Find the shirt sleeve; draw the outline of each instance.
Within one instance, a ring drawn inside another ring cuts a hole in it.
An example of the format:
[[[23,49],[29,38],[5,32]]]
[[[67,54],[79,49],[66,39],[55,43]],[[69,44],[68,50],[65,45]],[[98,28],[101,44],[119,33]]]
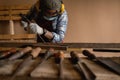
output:
[[[61,14],[57,21],[56,28],[56,32],[52,32],[54,37],[52,41],[52,42],[57,43],[58,43],[62,42],[65,36],[66,31],[67,29],[68,19],[67,12],[65,10],[62,14],[62,16]]]

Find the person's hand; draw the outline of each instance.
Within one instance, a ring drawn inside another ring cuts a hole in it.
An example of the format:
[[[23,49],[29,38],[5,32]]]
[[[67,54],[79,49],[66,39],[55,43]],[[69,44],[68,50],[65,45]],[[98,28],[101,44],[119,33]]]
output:
[[[24,21],[21,21],[22,26],[25,28],[28,26],[28,23]]]
[[[27,31],[28,23],[24,21],[21,21],[21,25],[22,25],[25,31]]]
[[[43,33],[43,28],[38,25],[39,24],[34,23],[30,23],[29,27],[30,25],[30,30],[34,33],[36,33],[40,35],[44,34]]]

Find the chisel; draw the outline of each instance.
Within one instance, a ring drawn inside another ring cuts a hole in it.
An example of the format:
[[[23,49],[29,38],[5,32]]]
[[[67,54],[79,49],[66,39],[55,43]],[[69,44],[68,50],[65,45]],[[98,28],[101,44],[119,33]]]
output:
[[[106,58],[106,59],[102,57],[97,57],[92,53],[87,50],[84,50],[82,51],[83,55],[87,56],[89,59],[98,61],[100,63],[104,66],[105,66],[116,73],[120,75],[120,64],[119,64],[115,62],[109,58]]]
[[[55,54],[55,61],[58,65],[59,64],[58,79],[61,80],[63,79],[63,65],[64,55],[63,51],[59,51],[59,52]]]
[[[41,52],[41,48],[40,47],[36,47],[38,48],[33,49],[28,57],[20,64],[19,65],[18,67],[14,72],[11,78],[11,80],[13,80],[19,72],[25,65],[26,64],[31,60],[37,58],[37,57],[40,53]]]
[[[14,48],[10,48],[12,49],[0,52],[0,59],[4,59],[11,55],[11,54],[16,52],[18,50]]]
[[[6,59],[0,61],[0,66],[2,66],[6,64],[14,62],[12,61],[22,57],[23,56],[32,50],[32,47],[28,47],[30,46],[27,47],[22,49],[15,53],[13,53],[15,54]]]
[[[27,46],[29,47],[24,48],[21,50],[20,50],[13,55],[9,58],[7,59],[10,60],[14,60],[19,58],[23,56],[27,53],[31,51],[32,49],[32,47],[31,47]]]
[[[87,66],[84,62],[82,62],[78,54],[79,53],[77,53],[73,51],[71,51],[70,54],[72,63],[74,64],[78,64],[78,65],[80,68],[86,80],[95,80],[96,76],[95,75]]]
[[[53,54],[54,50],[55,49],[51,48],[45,52],[44,56],[41,61],[40,64],[40,65],[49,58],[54,55],[54,52]]]
[[[93,51],[100,52],[120,52],[120,49],[117,49],[115,48],[116,49],[112,48],[114,49],[108,48],[94,48]]]

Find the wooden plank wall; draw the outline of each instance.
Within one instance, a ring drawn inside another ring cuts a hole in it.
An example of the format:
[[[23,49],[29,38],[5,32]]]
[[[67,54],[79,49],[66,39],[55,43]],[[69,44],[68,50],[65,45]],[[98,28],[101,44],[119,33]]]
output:
[[[19,6],[9,6],[11,7],[7,6],[1,6],[0,9],[0,20],[11,20],[9,19],[16,20],[20,20],[21,19],[19,15],[20,13],[25,14],[28,12],[31,6],[32,5],[21,6],[23,5]]]
[[[1,34],[0,37],[0,42],[13,42],[11,43],[16,42],[36,42],[36,35],[34,34],[28,34],[30,33],[26,34],[21,33],[23,34],[16,34],[15,31],[15,27],[18,27],[14,25],[16,20],[18,21],[22,18],[18,15],[21,14],[25,14],[29,11],[31,7],[37,0],[28,0],[30,1],[26,0],[23,1],[19,0],[0,0],[0,21],[9,21],[9,32],[11,33],[7,34],[3,34],[5,35]],[[2,26],[0,26],[0,27],[4,27]]]

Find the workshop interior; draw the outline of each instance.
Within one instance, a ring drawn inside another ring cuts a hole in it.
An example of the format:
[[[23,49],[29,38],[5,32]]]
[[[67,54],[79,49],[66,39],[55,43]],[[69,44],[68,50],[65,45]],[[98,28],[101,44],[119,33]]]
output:
[[[120,30],[120,0],[57,0],[61,2],[61,4],[64,12],[66,9],[68,18],[68,23],[66,27],[66,31],[64,35],[64,39],[60,42],[47,42],[39,35],[35,33],[31,33],[30,29],[25,30],[20,21],[24,18],[27,22],[29,26],[33,21],[29,19],[25,16],[29,13],[32,7],[39,1],[46,1],[44,0],[0,0],[0,80],[120,80],[120,36],[119,38]],[[42,29],[44,36],[47,32],[46,29]],[[38,36],[42,41],[38,43]],[[62,13],[59,13],[60,16]],[[53,36],[52,40],[55,37]]]

